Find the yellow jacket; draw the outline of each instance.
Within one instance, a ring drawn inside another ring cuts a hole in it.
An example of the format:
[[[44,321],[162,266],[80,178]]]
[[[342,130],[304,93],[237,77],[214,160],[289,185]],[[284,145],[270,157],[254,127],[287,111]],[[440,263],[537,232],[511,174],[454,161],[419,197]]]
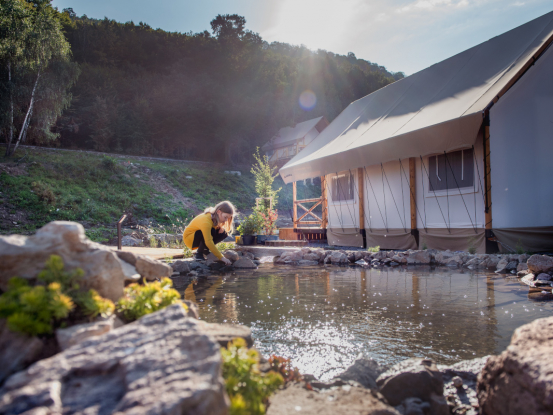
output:
[[[213,239],[211,235],[211,229],[214,228],[210,213],[202,213],[194,218],[185,229],[183,235],[183,243],[190,249],[194,249],[198,247],[192,247],[194,238],[195,232],[199,230],[202,232],[206,245],[213,254],[220,260],[223,256],[213,243]]]

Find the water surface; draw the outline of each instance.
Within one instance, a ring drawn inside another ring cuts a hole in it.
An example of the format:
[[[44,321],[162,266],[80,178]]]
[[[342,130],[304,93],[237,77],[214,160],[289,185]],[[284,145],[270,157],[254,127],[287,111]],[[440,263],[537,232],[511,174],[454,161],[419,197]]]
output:
[[[433,359],[440,364],[449,364],[461,360],[499,353],[507,347],[514,329],[537,318],[552,316],[553,302],[535,300],[545,298],[538,293],[536,298],[529,298],[528,287],[520,284],[516,278],[458,270],[421,268],[405,269],[369,269],[342,267],[305,267],[267,266],[257,270],[239,271],[224,275],[213,275],[180,287],[186,299],[195,301],[199,306],[201,318],[209,322],[246,324],[251,327],[256,347],[265,355],[276,354],[290,358],[302,373],[310,373],[324,380],[329,379],[345,369],[359,356],[370,357],[386,365],[391,365],[410,357],[424,357]]]

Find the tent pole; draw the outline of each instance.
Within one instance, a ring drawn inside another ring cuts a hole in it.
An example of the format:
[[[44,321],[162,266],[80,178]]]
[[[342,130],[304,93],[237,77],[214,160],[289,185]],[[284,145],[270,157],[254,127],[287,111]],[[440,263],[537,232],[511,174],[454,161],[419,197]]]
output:
[[[365,227],[364,202],[364,193],[363,176],[363,172],[362,168],[357,168],[358,176],[358,186],[359,204],[359,226],[360,232],[364,239],[364,243],[363,247],[366,248]]]
[[[416,189],[416,159],[412,156],[409,160],[409,177],[410,197],[411,231],[411,235],[413,235],[415,239],[417,246],[419,246],[419,232],[417,226],[417,222]]]
[[[484,144],[484,171],[485,193],[485,226],[486,230],[492,230],[492,221],[491,198],[491,177],[490,154],[490,130],[489,115],[486,115],[484,122],[484,138],[483,142]]]
[[[297,229],[297,185],[295,180],[293,183],[293,228],[294,230]]]
[[[326,176],[321,176],[321,191],[322,205],[321,203],[322,209],[322,219],[321,226],[322,230],[327,228],[328,218],[328,214],[327,210],[328,204],[327,199],[326,180]]]

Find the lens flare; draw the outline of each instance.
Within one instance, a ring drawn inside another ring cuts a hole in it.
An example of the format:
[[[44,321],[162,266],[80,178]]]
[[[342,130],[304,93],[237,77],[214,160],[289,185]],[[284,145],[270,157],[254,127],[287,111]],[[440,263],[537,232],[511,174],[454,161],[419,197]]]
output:
[[[314,92],[310,90],[305,90],[300,94],[299,101],[300,106],[305,110],[308,111],[312,110],[315,107],[317,100],[316,96]]]

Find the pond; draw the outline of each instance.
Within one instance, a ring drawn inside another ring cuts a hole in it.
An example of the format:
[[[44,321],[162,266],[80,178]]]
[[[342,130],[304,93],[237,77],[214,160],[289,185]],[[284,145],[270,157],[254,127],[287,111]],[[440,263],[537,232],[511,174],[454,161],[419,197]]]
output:
[[[535,298],[530,295],[528,288],[512,277],[454,269],[434,269],[419,267],[408,269],[369,269],[345,267],[295,267],[267,265],[256,270],[241,271],[202,278],[180,287],[185,298],[199,304],[200,318],[209,322],[243,324],[251,327],[256,347],[265,356],[275,354],[289,358],[300,371],[327,380],[342,372],[358,357],[372,358],[388,366],[410,357],[428,357],[440,364],[450,364],[461,360],[499,353],[507,347],[516,328],[535,319],[553,315],[553,302],[542,300],[552,296],[538,293]]]

